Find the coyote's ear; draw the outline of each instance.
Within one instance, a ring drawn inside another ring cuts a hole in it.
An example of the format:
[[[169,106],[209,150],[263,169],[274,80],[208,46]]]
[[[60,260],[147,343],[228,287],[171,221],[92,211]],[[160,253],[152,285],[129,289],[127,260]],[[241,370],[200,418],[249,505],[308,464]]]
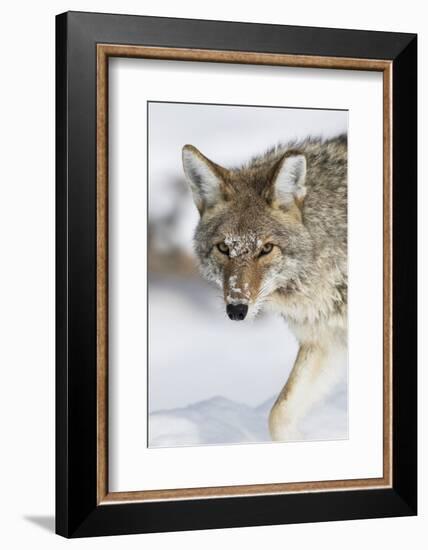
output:
[[[306,195],[306,188],[305,184],[306,174],[306,157],[300,151],[287,151],[273,168],[267,197],[270,201],[275,202],[279,205],[287,207],[295,202],[299,205]]]
[[[205,209],[213,206],[221,200],[226,195],[226,184],[225,179],[227,176],[227,170],[208,159],[197,149],[191,145],[184,145],[182,152],[183,166],[185,174],[191,189],[196,206],[201,214]]]

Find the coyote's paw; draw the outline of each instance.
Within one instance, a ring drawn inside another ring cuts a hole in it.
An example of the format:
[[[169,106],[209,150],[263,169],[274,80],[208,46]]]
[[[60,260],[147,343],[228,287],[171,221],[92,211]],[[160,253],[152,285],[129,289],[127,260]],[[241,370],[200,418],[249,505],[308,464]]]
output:
[[[283,441],[281,442],[288,441],[299,441],[304,439],[302,432],[295,426],[275,426],[274,429],[270,428],[270,432],[272,440],[278,442]]]
[[[284,409],[284,407],[278,406],[274,406],[271,411],[269,417],[269,429],[271,437],[273,441],[295,441],[302,440],[303,436],[296,423],[291,420]]]

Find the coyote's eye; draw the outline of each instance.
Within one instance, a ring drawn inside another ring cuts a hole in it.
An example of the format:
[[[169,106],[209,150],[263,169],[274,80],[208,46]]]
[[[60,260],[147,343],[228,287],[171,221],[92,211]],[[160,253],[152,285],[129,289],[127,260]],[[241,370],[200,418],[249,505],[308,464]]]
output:
[[[275,246],[271,243],[268,243],[264,244],[260,251],[259,256],[267,255],[268,254],[273,250],[273,246]]]
[[[217,247],[218,249],[222,254],[229,255],[229,247],[223,242],[221,242],[217,244]]]

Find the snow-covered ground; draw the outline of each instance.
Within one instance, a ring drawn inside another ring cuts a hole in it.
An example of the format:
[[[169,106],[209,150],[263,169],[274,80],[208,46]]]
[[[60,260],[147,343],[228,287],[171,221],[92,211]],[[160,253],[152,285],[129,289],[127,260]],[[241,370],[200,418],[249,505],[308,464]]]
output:
[[[225,313],[224,304],[217,290],[200,279],[169,277],[150,279],[149,290],[149,446],[157,447],[216,444],[231,444],[270,441],[267,424],[269,410],[290,373],[297,350],[297,344],[283,319],[270,312],[251,322],[236,323],[229,320]],[[300,427],[305,440],[347,438],[347,387],[344,383],[333,390],[332,394],[309,414]]]
[[[270,442],[267,422],[269,411],[275,400],[275,396],[255,408],[217,396],[210,399],[190,405],[186,407],[155,412],[150,415],[149,432],[149,447],[167,447],[201,445]],[[346,387],[342,386],[333,393],[328,400],[315,408],[304,420],[301,427],[302,436],[303,440],[322,440],[343,439],[347,438],[347,396]]]

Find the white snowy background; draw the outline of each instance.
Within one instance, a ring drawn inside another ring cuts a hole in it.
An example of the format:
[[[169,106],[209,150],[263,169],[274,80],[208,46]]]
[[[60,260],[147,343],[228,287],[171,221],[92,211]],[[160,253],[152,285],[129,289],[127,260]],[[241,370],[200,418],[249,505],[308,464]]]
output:
[[[297,344],[283,319],[272,313],[265,313],[252,322],[232,322],[227,318],[220,290],[206,283],[199,275],[195,267],[192,246],[192,237],[198,216],[182,174],[181,149],[184,144],[191,143],[214,161],[227,167],[238,164],[278,143],[311,135],[331,137],[347,130],[347,111],[180,104],[151,102],[149,106],[149,415],[149,447],[213,444],[263,442],[270,441],[267,424],[269,410],[288,377],[297,351]],[[306,440],[347,438],[347,387],[345,381],[332,389],[331,394],[308,414],[300,427]]]

